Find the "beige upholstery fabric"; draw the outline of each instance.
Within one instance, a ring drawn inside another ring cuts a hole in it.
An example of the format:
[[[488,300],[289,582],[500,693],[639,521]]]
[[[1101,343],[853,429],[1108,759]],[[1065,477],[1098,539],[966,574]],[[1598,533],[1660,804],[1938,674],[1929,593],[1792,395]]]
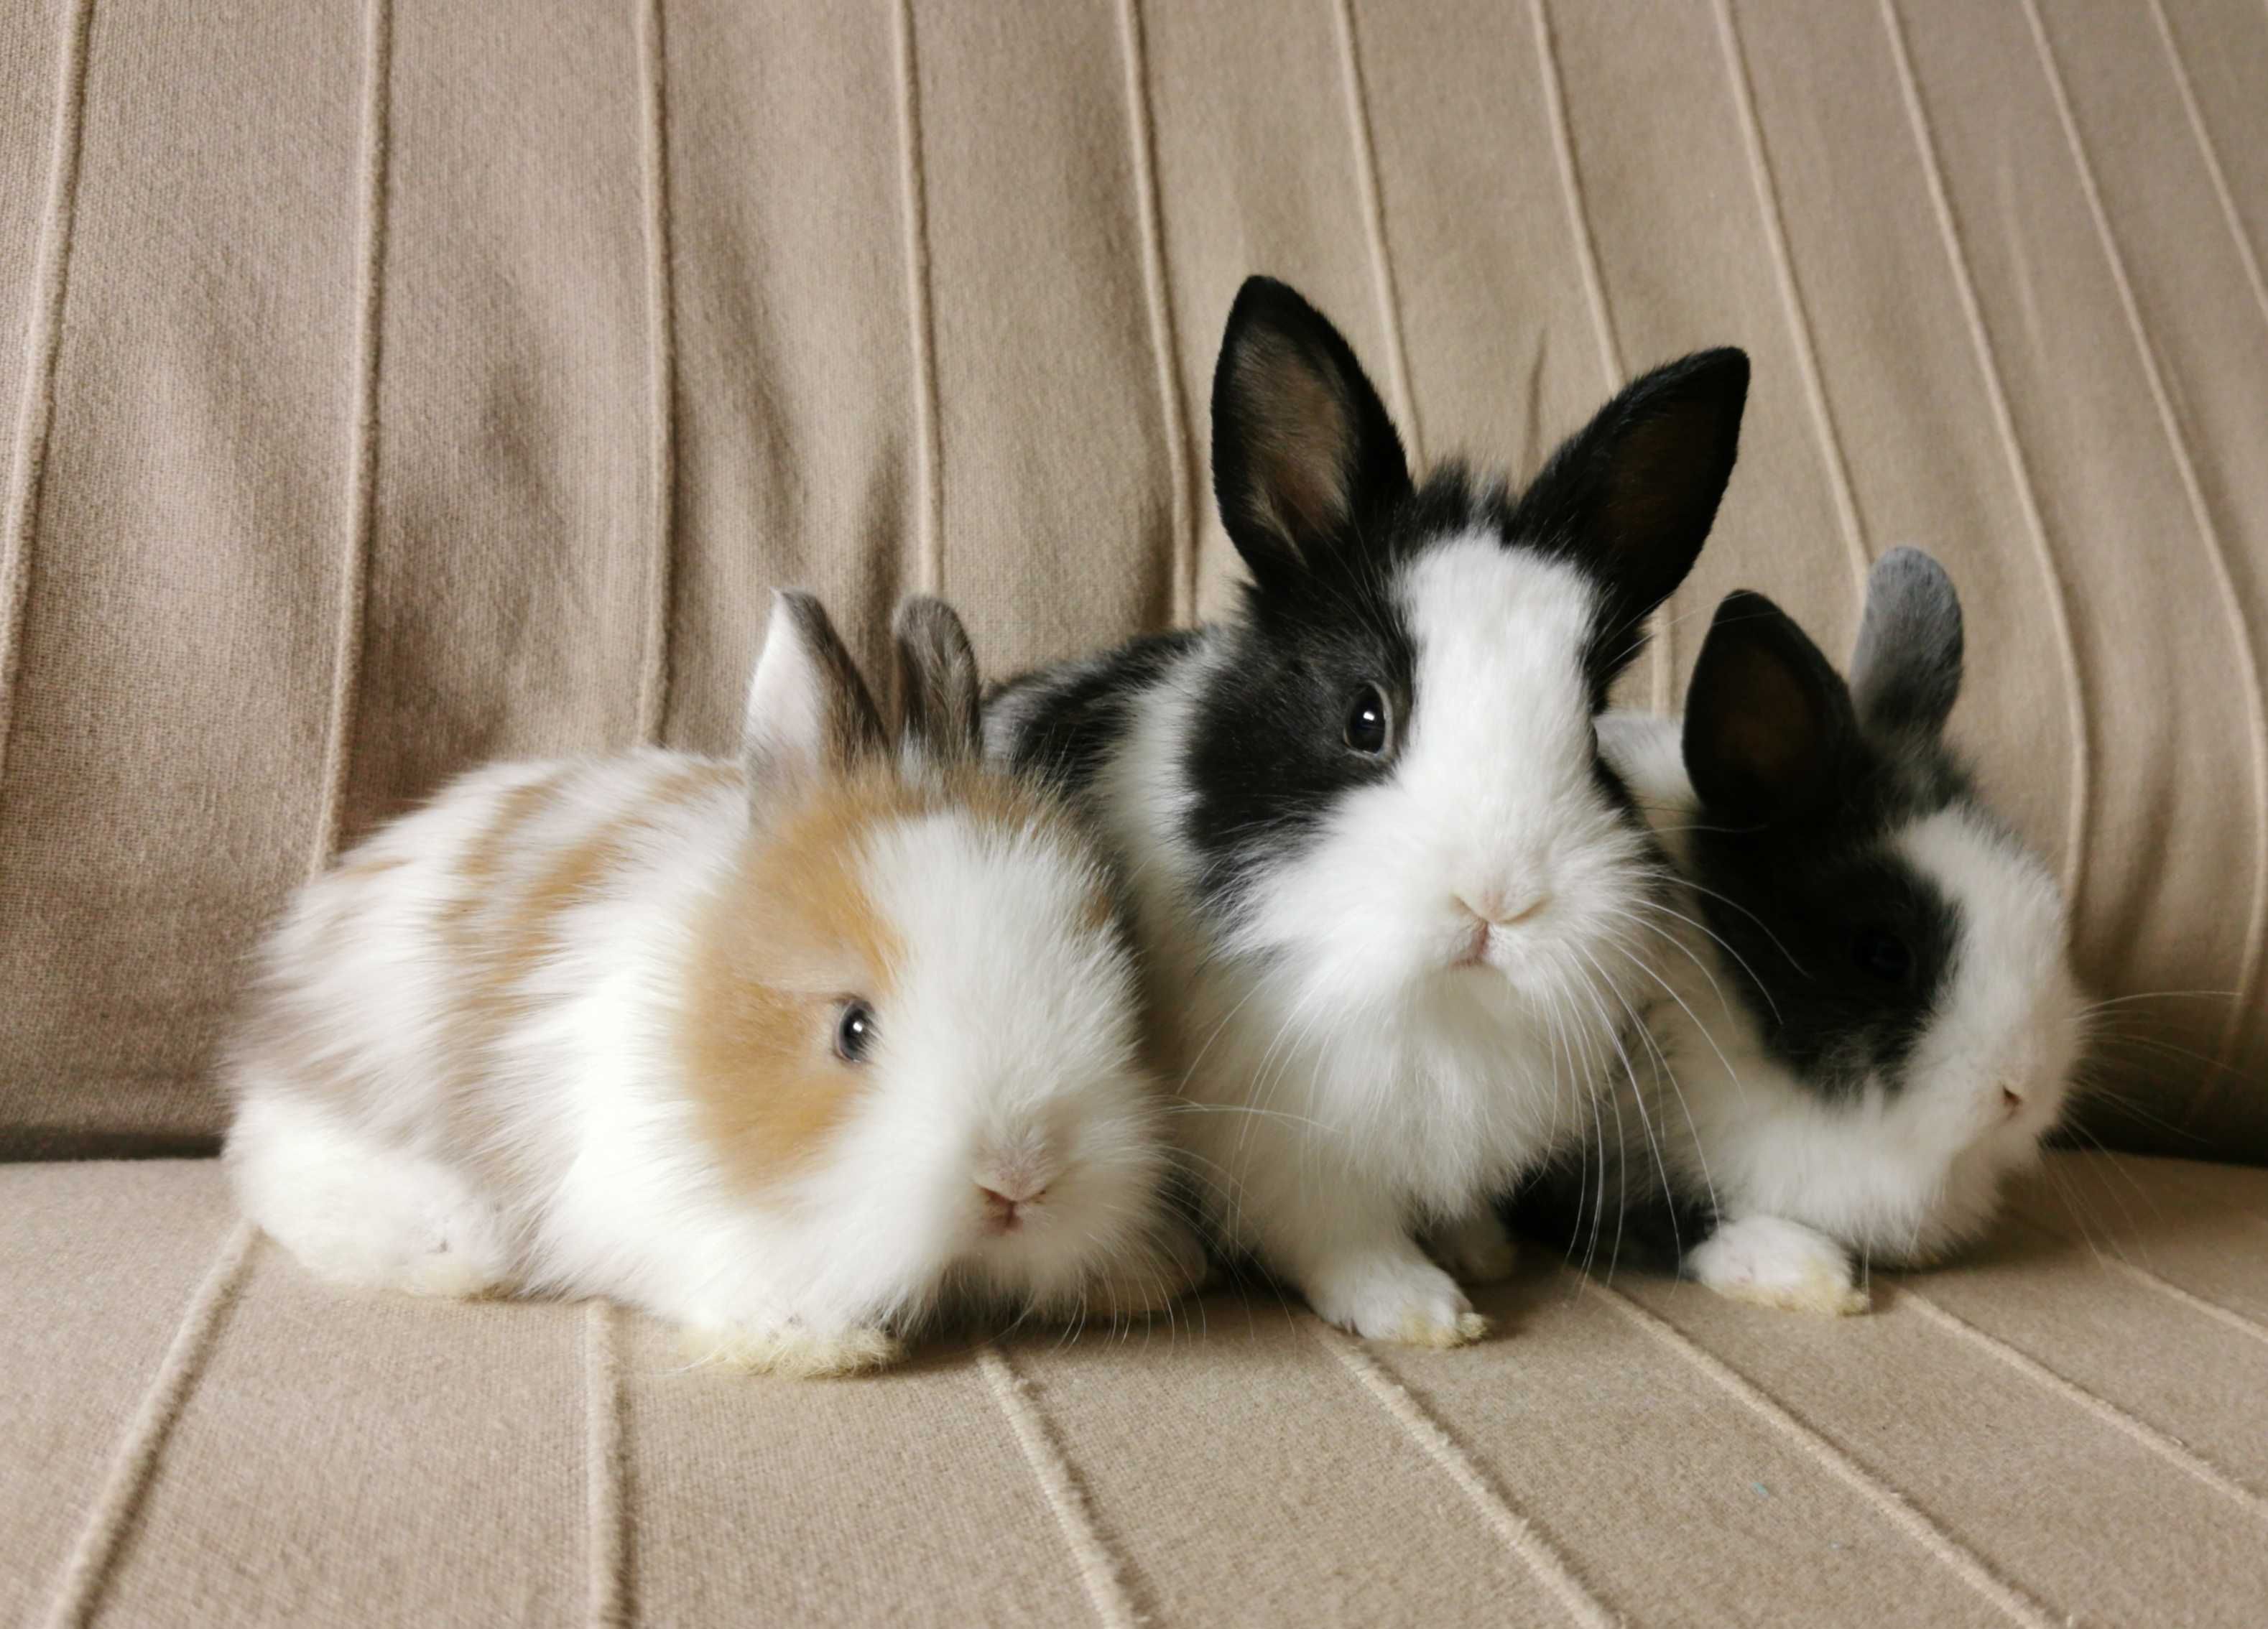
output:
[[[235,1222],[213,1162],[0,1167],[0,1622],[166,1625],[884,1624],[1248,1624],[2258,1625],[2268,1570],[2268,1171],[2069,1155],[1990,1254],[1950,1271],[1877,1284],[1877,1312],[1839,1322],[1733,1306],[1690,1286],[1628,1277],[1584,1286],[1543,1261],[1482,1301],[1506,1332],[1478,1347],[1446,1354],[1360,1346],[1264,1295],[1207,1300],[1182,1328],[939,1345],[907,1370],[862,1381],[801,1383],[686,1370],[666,1332],[630,1315],[567,1305],[439,1303],[329,1291]]]
[[[254,935],[309,868],[457,768],[494,755],[727,742],[768,588],[815,586],[867,649],[906,587],[954,595],[996,671],[1222,609],[1238,574],[1207,497],[1205,397],[1219,321],[1248,270],[1293,279],[1348,329],[1419,451],[1530,468],[1624,377],[1690,347],[1739,342],[1758,367],[1742,466],[1715,542],[1628,693],[1669,705],[1717,596],[1759,585],[1840,646],[1870,557],[1911,541],[1948,561],[1970,606],[1972,681],[1956,720],[1994,792],[2073,885],[2083,970],[2118,1006],[2102,1134],[2195,1156],[2268,1158],[2268,740],[2260,672],[2268,629],[2268,11],[2253,0],[490,0],[464,4],[11,0],[0,36],[0,1157],[199,1148],[221,1123],[207,1067]],[[1361,1347],[1265,1293],[1210,1298],[1170,1327],[940,1344],[905,1371],[800,1386],[685,1369],[665,1330],[602,1307],[436,1304],[327,1292],[238,1221],[211,1162],[0,1165],[0,1624],[1727,1623],[2259,1624],[2268,1574],[2268,1172],[2068,1155],[1983,1258],[1879,1288],[1876,1315],[1837,1324],[1747,1310],[1660,1280],[1584,1285],[1548,1261],[1484,1299],[1504,1335],[1453,1354]]]
[[[492,755],[727,740],[767,588],[813,584],[873,643],[892,597],[918,583],[959,598],[996,670],[1220,608],[1236,576],[1205,492],[1208,369],[1230,294],[1253,268],[1294,279],[1347,327],[1421,449],[1527,466],[1631,371],[1692,346],[1738,341],[1758,366],[1742,463],[1714,542],[1634,695],[1671,700],[1714,598],[1737,583],[1766,587],[1834,645],[1849,639],[1867,559],[1912,541],[1948,560],[1971,607],[1973,682],[1955,721],[1993,790],[2073,884],[2084,972],[2125,1003],[2105,1060],[2132,1108],[2097,1112],[2104,1135],[2198,1156],[2268,1156],[2268,745],[2260,671],[2268,627],[2268,13],[2254,0],[1096,0],[1011,5],[633,0],[162,5],[145,0],[21,0],[0,9],[0,410],[10,430],[0,561],[0,1138],[16,1155],[197,1146],[220,1121],[207,1069],[245,950],[311,864],[455,768]]]

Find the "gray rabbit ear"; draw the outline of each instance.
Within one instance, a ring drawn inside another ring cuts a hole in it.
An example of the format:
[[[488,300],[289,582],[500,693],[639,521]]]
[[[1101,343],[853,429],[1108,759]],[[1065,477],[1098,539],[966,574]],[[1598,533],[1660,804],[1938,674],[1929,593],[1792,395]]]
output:
[[[978,668],[973,648],[960,618],[944,599],[917,594],[902,601],[894,620],[902,740],[934,764],[971,761],[981,756],[981,701]]]
[[[1899,547],[1883,555],[1870,573],[1867,601],[1850,667],[1850,683],[1856,711],[1862,726],[1871,732],[1935,735],[1942,730],[1960,692],[1965,641],[1959,600],[1950,577],[1934,559],[1917,548]]]
[[[852,658],[815,596],[799,591],[777,591],[762,649],[751,679],[743,724],[742,760],[750,782],[752,805],[759,814],[787,795],[829,776],[841,774],[883,748],[884,737],[879,713]]]

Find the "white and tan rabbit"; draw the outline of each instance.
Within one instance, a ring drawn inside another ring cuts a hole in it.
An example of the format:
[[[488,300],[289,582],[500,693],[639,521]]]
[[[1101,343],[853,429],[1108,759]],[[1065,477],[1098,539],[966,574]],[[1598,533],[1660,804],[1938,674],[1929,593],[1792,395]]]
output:
[[[1646,617],[1692,566],[1732,472],[1749,370],[1739,351],[1705,352],[1653,371],[1615,397],[1521,493],[1448,467],[1415,483],[1389,419],[1342,335],[1291,289],[1254,277],[1230,312],[1211,397],[1214,478],[1222,520],[1253,577],[1234,617],[1014,680],[988,703],[988,750],[1063,781],[1082,802],[1125,865],[1176,1106],[1172,1124],[1221,1236],[1296,1285],[1321,1316],[1366,1336],[1449,1346],[1485,1329],[1457,1281],[1501,1274],[1511,1257],[1492,1199],[1591,1119],[1589,1059],[1603,1055],[1646,987],[1621,930],[1660,875],[1660,855],[1594,737],[1609,685],[1641,645]]]
[[[1675,918],[1660,919],[1686,951],[1664,962],[1646,1048],[1602,1118],[1604,1145],[1537,1182],[1519,1203],[1528,1222],[1588,1258],[1651,1258],[1742,1301],[1831,1313],[1865,1310],[1862,1264],[1919,1265],[1976,1236],[1992,1218],[2004,1179],[2030,1164],[2061,1115],[2084,1037],[2081,1001],[2067,961],[2065,905],[2047,869],[1986,807],[1942,735],[1962,676],[1962,620],[1951,580],[1927,554],[1899,548],[1875,564],[1847,686],[1801,629],[1761,594],[1735,592],[1721,604],[1697,660],[1683,720],[1616,713],[1602,722],[1603,748],[1640,800],[1686,882]]]
[[[909,600],[895,622],[903,717],[894,739],[816,600],[779,594],[748,697],[740,764],[650,751],[604,760],[508,764],[474,772],[371,838],[304,891],[263,950],[261,979],[225,1068],[236,1110],[225,1157],[247,1213],[307,1266],[330,1280],[438,1294],[604,1295],[683,1324],[712,1355],[788,1374],[839,1373],[887,1363],[929,1314],[965,1299],[1123,1315],[1163,1304],[1202,1267],[1194,1242],[1163,1221],[1158,1093],[1139,1064],[1136,974],[1106,875],[1077,825],[1044,790],[982,767],[976,664],[957,617],[938,600]]]

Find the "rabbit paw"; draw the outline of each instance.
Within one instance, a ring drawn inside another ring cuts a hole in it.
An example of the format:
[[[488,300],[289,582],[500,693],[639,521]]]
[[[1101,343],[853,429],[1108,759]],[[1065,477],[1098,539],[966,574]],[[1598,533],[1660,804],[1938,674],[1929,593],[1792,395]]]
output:
[[[1366,1338],[1420,1346],[1447,1348],[1468,1344],[1484,1338],[1489,1327],[1450,1276],[1432,1263],[1413,1256],[1410,1258],[1367,1257],[1331,1263],[1309,1276],[1304,1287],[1316,1312],[1328,1321]]]
[[[792,1319],[771,1324],[690,1327],[684,1332],[684,1346],[693,1361],[792,1378],[831,1377],[868,1372],[890,1366],[902,1359],[906,1347],[895,1337],[879,1328],[861,1325],[820,1331]]]
[[[1705,1286],[1728,1298],[1777,1309],[1840,1316],[1866,1313],[1870,1305],[1867,1294],[1854,1284],[1850,1259],[1837,1244],[1812,1229],[1778,1217],[1756,1214],[1728,1222],[1690,1252],[1687,1259],[1687,1273]]]

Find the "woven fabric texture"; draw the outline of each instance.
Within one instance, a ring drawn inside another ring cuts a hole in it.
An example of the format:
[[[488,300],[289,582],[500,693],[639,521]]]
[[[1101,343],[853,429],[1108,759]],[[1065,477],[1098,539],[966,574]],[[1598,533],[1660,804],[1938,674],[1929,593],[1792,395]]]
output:
[[[1201,1301],[1169,1326],[934,1346],[908,1369],[861,1381],[795,1383],[689,1369],[666,1330],[594,1306],[442,1303],[329,1291],[237,1221],[213,1161],[0,1166],[0,1624],[296,1626],[811,1624],[1256,1625],[2257,1625],[2268,1585],[2268,1173],[2251,1168],[2061,1155],[1990,1251],[1953,1270],[1875,1284],[1875,1313],[1841,1321],[1734,1306],[1692,1286],[1629,1276],[1585,1283],[1546,1258],[1480,1298],[1501,1333],[1453,1354],[1361,1346],[1264,1294]]]
[[[209,1068],[249,944],[311,866],[458,768],[496,755],[728,743],[768,589],[799,583],[823,592],[870,657],[893,598],[916,585],[955,597],[995,671],[1221,609],[1238,575],[1207,492],[1207,379],[1230,294],[1256,268],[1292,279],[1346,327],[1419,450],[1526,470],[1627,375],[1690,347],[1738,342],[1757,364],[1742,460],[1712,544],[1629,695],[1673,702],[1713,602],[1737,583],[1768,589],[1835,649],[1848,643],[1869,558],[1909,542],[1947,560],[1970,604],[1972,679],[1955,723],[1992,792],[2071,884],[2083,974],[2120,1005],[2095,1128],[2111,1139],[2206,1157],[2268,1158],[2268,745],[2261,672],[2268,626],[2268,12],[2255,0],[1098,0],[1016,5],[568,0],[187,6],[22,0],[0,19],[0,1141],[18,1156],[208,1148],[221,1121]]]

